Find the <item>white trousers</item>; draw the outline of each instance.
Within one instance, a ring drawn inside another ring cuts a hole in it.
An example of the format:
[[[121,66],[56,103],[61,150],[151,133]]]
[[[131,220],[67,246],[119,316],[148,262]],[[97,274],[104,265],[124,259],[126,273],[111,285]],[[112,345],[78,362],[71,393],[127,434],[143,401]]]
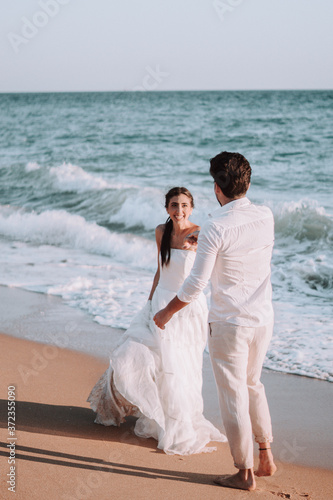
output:
[[[210,323],[209,350],[218,391],[221,414],[236,469],[248,469],[253,467],[253,446],[252,433],[257,443],[273,442],[270,414],[263,384],[260,381],[262,366],[273,331],[273,323],[262,327],[246,327],[220,322]]]

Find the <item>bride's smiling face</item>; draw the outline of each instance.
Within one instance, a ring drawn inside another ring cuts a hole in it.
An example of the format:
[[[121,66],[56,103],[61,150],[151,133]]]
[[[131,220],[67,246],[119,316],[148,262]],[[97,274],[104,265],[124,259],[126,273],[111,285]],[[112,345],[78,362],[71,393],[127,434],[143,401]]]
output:
[[[183,194],[181,194],[171,198],[167,208],[167,212],[174,223],[179,223],[187,221],[189,217],[192,213],[193,208],[192,207],[190,198]]]

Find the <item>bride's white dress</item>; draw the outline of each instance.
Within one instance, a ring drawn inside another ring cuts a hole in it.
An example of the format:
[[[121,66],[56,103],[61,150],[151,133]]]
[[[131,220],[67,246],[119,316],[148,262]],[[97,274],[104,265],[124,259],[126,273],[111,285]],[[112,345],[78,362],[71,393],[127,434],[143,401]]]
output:
[[[170,265],[161,267],[160,279],[152,299],[134,319],[123,337],[120,345],[112,352],[109,368],[100,379],[90,393],[88,400],[92,408],[97,414],[95,422],[106,425],[119,425],[127,415],[138,416],[134,430],[137,436],[146,438],[153,437],[158,441],[158,447],[168,454],[179,454],[184,455],[214,450],[205,446],[211,441],[226,441],[226,437],[207,420],[203,417],[202,380],[202,364],[207,335],[207,310],[206,299],[203,295],[180,311],[167,323],[164,331],[157,328],[153,320],[154,314],[166,306],[175,295],[192,268],[195,257],[195,252],[178,249],[171,249]]]

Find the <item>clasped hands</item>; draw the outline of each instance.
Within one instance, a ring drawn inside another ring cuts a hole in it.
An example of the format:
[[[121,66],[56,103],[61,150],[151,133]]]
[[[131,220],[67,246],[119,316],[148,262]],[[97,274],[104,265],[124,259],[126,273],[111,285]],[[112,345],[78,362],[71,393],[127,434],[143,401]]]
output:
[[[176,295],[173,300],[163,309],[162,309],[156,313],[153,319],[157,327],[163,330],[165,329],[165,325],[173,316],[177,312],[187,305],[187,303],[180,301]],[[188,249],[192,246],[196,246],[198,238],[199,231],[195,231],[188,235],[185,239],[183,247],[184,249]]]
[[[187,235],[185,239],[184,240],[183,249],[189,250],[191,247],[196,249],[198,242],[199,231],[197,230]]]

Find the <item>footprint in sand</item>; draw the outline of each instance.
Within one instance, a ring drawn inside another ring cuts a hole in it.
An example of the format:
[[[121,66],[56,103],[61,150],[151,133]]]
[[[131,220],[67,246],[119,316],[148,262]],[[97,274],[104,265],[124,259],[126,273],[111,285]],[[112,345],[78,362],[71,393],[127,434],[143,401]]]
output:
[[[271,493],[281,498],[292,499],[292,497],[290,493],[278,492],[271,491]],[[310,495],[306,493],[296,493],[297,497],[298,498],[303,497],[301,498],[306,498],[309,500],[311,500]]]

